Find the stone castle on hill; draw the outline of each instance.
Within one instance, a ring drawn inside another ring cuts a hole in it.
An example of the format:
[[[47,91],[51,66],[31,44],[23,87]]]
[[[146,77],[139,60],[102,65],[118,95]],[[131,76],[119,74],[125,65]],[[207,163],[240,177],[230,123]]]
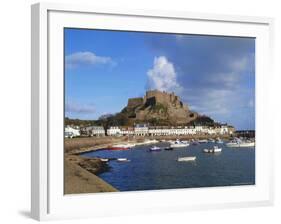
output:
[[[182,124],[186,124],[193,120],[197,119],[198,113],[190,111],[188,105],[184,104],[180,99],[180,98],[173,93],[169,93],[156,90],[147,91],[144,97],[132,98],[128,99],[128,103],[126,107],[120,112],[127,114],[129,119],[136,121],[150,122],[153,121],[157,123],[177,124],[181,125]]]

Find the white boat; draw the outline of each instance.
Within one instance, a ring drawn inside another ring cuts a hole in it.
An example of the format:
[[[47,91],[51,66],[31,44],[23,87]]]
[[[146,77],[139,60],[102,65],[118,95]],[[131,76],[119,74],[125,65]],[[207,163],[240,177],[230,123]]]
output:
[[[172,148],[176,148],[185,147],[189,146],[189,143],[185,142],[187,143],[182,142],[178,140],[174,141],[176,142],[170,144],[171,149]]]
[[[152,151],[161,151],[161,148],[156,146],[151,147],[149,150]]]
[[[203,149],[203,152],[208,153],[217,153],[222,151],[222,148],[217,147],[219,146],[214,146],[213,148],[209,149]]]
[[[240,147],[255,147],[255,142],[242,142],[241,144],[240,142]]]
[[[128,162],[131,161],[126,158],[117,158],[117,161],[122,162]]]
[[[99,159],[103,162],[108,162],[110,160],[107,158],[101,158]]]
[[[255,145],[255,143],[253,142],[247,142],[237,143],[229,142],[231,143],[227,143],[226,146],[229,147],[254,147]]]
[[[194,161],[196,160],[196,156],[192,156],[188,157],[180,157],[176,160],[179,162],[183,162]]]
[[[227,143],[226,146],[229,147],[253,147],[255,146],[255,142],[251,141],[243,141],[239,139],[236,139],[232,141]]]

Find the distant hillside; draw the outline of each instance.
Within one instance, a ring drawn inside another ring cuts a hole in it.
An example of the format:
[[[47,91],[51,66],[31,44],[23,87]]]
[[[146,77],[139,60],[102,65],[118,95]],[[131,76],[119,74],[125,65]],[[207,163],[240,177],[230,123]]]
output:
[[[98,121],[96,120],[87,120],[73,119],[66,117],[65,120],[65,125],[71,125],[85,127],[83,126],[88,126],[97,125],[98,123]]]

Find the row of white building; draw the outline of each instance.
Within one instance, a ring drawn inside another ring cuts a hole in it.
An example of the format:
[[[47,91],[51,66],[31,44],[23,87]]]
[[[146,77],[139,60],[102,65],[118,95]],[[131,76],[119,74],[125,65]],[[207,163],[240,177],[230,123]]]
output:
[[[229,134],[233,134],[233,129],[226,125],[219,126],[219,127],[197,126],[178,126],[174,127],[162,126],[152,126],[138,125],[133,128],[125,128],[114,126],[116,127],[111,127],[107,130],[107,134],[112,136],[119,135],[126,135],[147,136],[159,136],[178,135],[176,136],[184,135],[188,135],[205,134],[214,135],[218,134],[220,135]]]
[[[214,127],[204,126],[176,126],[174,127],[162,126],[137,125],[133,127],[126,127],[112,126],[107,129],[107,135],[112,136],[167,136],[171,135],[175,136],[192,135],[201,134],[214,135],[218,135],[233,134],[234,130],[233,128],[227,125],[223,125]],[[103,136],[106,134],[105,129],[101,126],[90,126],[88,127],[84,127],[79,130],[79,129],[72,127],[66,127],[65,132],[65,137],[73,137],[81,135],[92,136]]]

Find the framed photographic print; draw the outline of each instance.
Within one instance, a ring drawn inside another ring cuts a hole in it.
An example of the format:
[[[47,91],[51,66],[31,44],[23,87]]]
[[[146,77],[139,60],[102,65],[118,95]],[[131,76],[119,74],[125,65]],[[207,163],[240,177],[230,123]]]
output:
[[[106,216],[154,212],[181,211],[193,209],[271,205],[273,200],[273,168],[272,161],[273,146],[269,132],[271,123],[270,112],[270,80],[273,76],[271,61],[273,19],[268,18],[159,11],[101,9],[79,6],[41,3],[32,5],[32,216],[40,220],[63,218]]]

